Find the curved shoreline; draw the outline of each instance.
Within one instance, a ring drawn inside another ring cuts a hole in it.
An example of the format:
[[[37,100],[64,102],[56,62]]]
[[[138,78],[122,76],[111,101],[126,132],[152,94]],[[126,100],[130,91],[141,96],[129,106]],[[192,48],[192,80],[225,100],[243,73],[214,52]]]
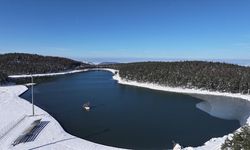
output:
[[[33,77],[40,77],[51,76],[55,76],[62,75],[71,74],[83,72],[89,70],[87,69],[83,69],[81,70],[75,70],[63,72],[53,73],[38,74],[34,74],[30,75],[32,74],[17,75],[13,75],[7,76],[10,78],[27,78],[32,76]]]
[[[93,69],[88,69],[85,71],[90,71],[94,70],[99,71],[107,71],[113,73],[113,79],[117,81],[120,84],[134,86],[146,88],[154,90],[158,90],[162,91],[178,93],[186,94],[190,95],[191,94],[203,95],[220,96],[224,97],[237,98],[245,100],[250,103],[250,95],[243,95],[239,93],[238,94],[230,93],[225,93],[213,91],[204,90],[196,89],[186,89],[179,87],[173,88],[175,87],[168,87],[150,83],[142,83],[134,81],[125,80],[121,78],[119,74],[119,70],[112,69],[108,68],[95,68]],[[215,137],[204,143],[204,145],[197,147],[188,147],[182,149],[186,150],[211,150],[211,149],[215,150],[219,150],[221,146],[227,138],[232,136],[234,134],[230,133],[227,135],[222,136],[224,137]],[[250,111],[249,109],[249,114],[244,121],[241,120],[242,118],[236,118],[240,121],[241,125],[246,124],[250,125]],[[238,131],[242,128],[240,126],[240,128],[236,130]],[[242,117],[244,118],[245,116]]]
[[[121,84],[140,87],[147,88],[155,90],[159,90],[163,91],[179,93],[188,94],[196,94],[205,95],[222,96],[227,97],[238,98],[246,100],[250,103],[250,95],[235,94],[231,93],[226,93],[210,91],[197,89],[191,89],[177,88],[162,86],[156,84],[148,83],[142,83],[134,81],[130,81],[122,79],[119,75],[119,71],[117,70],[106,68],[94,68],[92,69],[76,70],[74,71],[58,73],[43,74],[39,74],[33,75],[31,76],[52,76],[68,74],[81,72],[90,71],[95,71],[93,70],[100,71],[107,71],[113,73],[113,79],[117,81],[120,85]],[[213,138],[205,143],[203,146],[195,147],[188,147],[183,149],[188,150],[194,150],[192,149],[201,150],[199,149],[205,150],[216,149],[220,149],[221,144],[224,143],[225,139],[233,134],[229,134],[222,137],[214,138]],[[30,77],[30,75],[14,75],[12,76],[8,76],[12,78],[17,78]],[[245,124],[249,124],[250,126],[250,117],[249,115],[244,123]],[[113,147],[108,147],[111,148],[115,148]]]
[[[23,85],[13,85],[9,86],[0,87],[0,118],[2,123],[0,125],[0,133],[4,133],[0,138],[0,149],[12,149],[16,150],[35,149],[39,148],[40,149],[49,149],[58,150],[63,149],[67,150],[78,149],[88,149],[95,150],[104,149],[111,150],[122,149],[120,148],[112,147],[88,141],[71,135],[65,131],[57,121],[48,113],[37,106],[35,106],[35,116],[31,116],[31,103],[28,101],[20,97],[18,97],[29,89]],[[26,129],[30,127],[31,123],[38,119],[42,119],[41,121],[49,122],[34,141],[31,142],[21,143],[13,147],[12,144]],[[17,123],[16,120],[18,120],[23,117],[22,121]],[[13,127],[11,126],[15,127],[9,131],[8,129]]]
[[[117,82],[120,84],[134,86],[146,88],[154,90],[158,90],[162,91],[178,93],[187,94],[195,94],[204,95],[221,96],[225,97],[238,98],[243,99],[250,103],[250,95],[246,95],[229,93],[216,92],[204,90],[194,89],[175,88],[171,87],[161,86],[156,84],[148,83],[142,83],[134,81],[130,81],[122,79],[119,75],[119,71],[118,70],[110,69],[98,69],[100,70],[109,71],[113,73],[114,74],[113,79],[118,81]],[[221,146],[227,138],[232,136],[232,133],[229,133],[229,134],[222,137],[219,137],[213,138],[208,141],[204,143],[204,145],[197,147],[187,147],[183,149],[185,150],[209,150],[211,149],[216,150],[218,149],[219,150]],[[241,122],[241,125],[246,124],[250,125],[250,111],[249,109],[249,114],[247,118],[243,121],[245,122]],[[242,128],[240,126],[240,128],[236,130],[238,131]],[[241,119],[242,118],[238,118],[239,122]],[[114,72],[117,72],[115,75]]]

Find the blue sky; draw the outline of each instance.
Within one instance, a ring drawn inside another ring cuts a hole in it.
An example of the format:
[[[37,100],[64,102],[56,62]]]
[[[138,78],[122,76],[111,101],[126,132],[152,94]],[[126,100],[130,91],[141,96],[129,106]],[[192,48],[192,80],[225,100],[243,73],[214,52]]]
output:
[[[0,0],[0,53],[13,52],[23,52],[63,56],[74,58],[135,58],[142,59],[146,58],[169,59],[183,58],[192,59],[204,58],[205,59],[250,59],[250,0],[21,0]]]

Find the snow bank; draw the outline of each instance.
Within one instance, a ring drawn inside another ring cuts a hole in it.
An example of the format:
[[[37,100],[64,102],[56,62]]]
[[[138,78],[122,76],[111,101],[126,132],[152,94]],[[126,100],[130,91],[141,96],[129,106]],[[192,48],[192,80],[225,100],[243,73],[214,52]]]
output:
[[[35,116],[30,116],[31,112],[32,112],[31,105],[29,102],[19,97],[19,95],[26,91],[27,87],[20,85],[10,86],[0,87],[0,121],[1,119],[0,128],[0,150],[12,149],[15,150],[38,149],[68,150],[89,149],[93,150],[98,149],[98,150],[103,149],[107,150],[112,149],[119,149],[112,147],[106,146],[81,139],[71,135],[65,132],[57,121],[51,116],[49,114],[38,107],[35,107]],[[49,121],[49,124],[47,125],[33,142],[21,143],[13,147],[12,144],[16,139],[32,122],[40,117],[44,121]]]
[[[51,73],[39,74],[35,74],[29,75],[31,74],[21,75],[10,75],[9,78],[25,78],[33,76],[34,77],[38,77],[53,76],[61,75],[70,74],[77,73],[86,71],[89,69],[85,69],[81,70],[76,70],[64,72],[55,73]]]
[[[52,73],[38,74],[31,74],[33,75],[29,74],[17,75],[11,75],[7,77],[12,78],[25,78],[33,76],[34,77],[39,77],[54,76],[62,75],[71,74],[83,72],[90,71],[108,71],[113,73],[114,75],[116,71],[117,70],[106,68],[92,68],[90,69],[75,70],[69,71],[56,73]]]
[[[245,99],[249,101],[250,101],[250,95],[245,95],[237,93],[238,94],[232,93],[227,93],[212,91],[197,89],[193,89],[177,87],[171,87],[163,86],[151,83],[143,83],[135,81],[126,80],[122,79],[121,78],[118,73],[117,74],[113,76],[113,79],[118,81],[118,83],[126,85],[136,86],[141,87],[147,88],[155,90],[159,90],[163,91],[179,93],[190,94],[194,94],[211,95],[220,96],[233,97],[238,98]]]
[[[135,86],[152,89],[154,90],[158,90],[170,92],[179,93],[190,95],[197,98],[205,100],[207,102],[211,102],[209,103],[203,104],[199,104],[198,108],[199,107],[202,107],[207,110],[211,110],[212,106],[212,105],[215,106],[215,104],[212,104],[216,102],[216,105],[219,103],[220,103],[220,105],[224,104],[225,108],[226,108],[225,104],[231,105],[231,103],[226,102],[229,101],[233,102],[235,103],[234,104],[238,103],[240,102],[235,102],[236,101],[240,99],[242,100],[240,103],[242,103],[241,106],[247,105],[248,110],[244,110],[250,112],[249,107],[250,109],[250,95],[237,94],[231,93],[225,93],[212,91],[196,89],[192,89],[177,87],[171,87],[163,86],[155,84],[149,83],[142,83],[135,81],[125,80],[120,77],[118,70],[112,70],[112,72],[118,72],[117,74],[114,74],[113,79],[118,81],[117,82],[120,84]],[[246,120],[245,118],[245,122],[242,124],[246,123],[250,124],[250,123],[247,118]],[[213,113],[218,112],[219,114],[220,109],[215,109],[217,110]],[[236,117],[238,118],[233,118],[234,119],[238,119],[240,122],[241,118]],[[227,119],[232,119],[232,118],[228,117]],[[216,98],[218,100],[213,100]],[[224,102],[222,103],[219,102],[222,101]],[[242,109],[242,108],[243,107],[239,108]]]

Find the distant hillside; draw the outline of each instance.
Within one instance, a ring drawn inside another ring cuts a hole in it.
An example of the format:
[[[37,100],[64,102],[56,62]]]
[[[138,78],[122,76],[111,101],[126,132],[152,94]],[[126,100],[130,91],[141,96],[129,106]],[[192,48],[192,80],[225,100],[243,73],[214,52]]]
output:
[[[195,88],[203,89],[208,90],[228,92],[236,93],[240,92],[243,93],[247,93],[250,88],[250,67],[247,67],[230,64],[220,63],[207,62],[197,61],[186,61],[182,62],[148,62],[134,63],[124,64],[112,65],[108,66],[119,70],[120,76],[124,79],[136,81],[141,82],[147,82],[154,83],[166,86],[174,87]]]
[[[47,73],[58,72],[75,69],[81,66],[81,67],[88,66],[88,64],[84,64],[84,63],[65,58],[59,57],[43,56],[34,54],[16,53],[7,53],[9,54],[4,54],[0,55],[0,68],[1,72],[7,74],[7,75],[20,74],[26,74]]]
[[[118,64],[118,62],[102,62],[97,65],[105,65]]]

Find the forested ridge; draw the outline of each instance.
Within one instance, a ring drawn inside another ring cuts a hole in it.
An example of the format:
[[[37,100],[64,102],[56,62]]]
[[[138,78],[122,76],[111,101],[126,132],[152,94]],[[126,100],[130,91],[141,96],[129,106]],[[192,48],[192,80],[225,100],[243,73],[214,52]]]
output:
[[[141,82],[146,82],[153,83],[165,86],[176,87],[191,88],[195,88],[216,91],[228,92],[237,93],[247,93],[250,88],[250,67],[239,66],[232,64],[198,61],[167,62],[144,62],[121,64],[117,64],[93,66],[77,61],[65,58],[58,57],[44,56],[34,54],[14,53],[0,55],[0,84],[6,81],[8,75],[19,74],[27,74],[46,73],[59,72],[76,69],[82,68],[97,67],[107,67],[111,68],[118,69],[121,77],[126,80],[131,80]]]
[[[60,57],[44,56],[39,55],[35,54],[17,53],[9,53],[7,54],[0,54],[0,81],[1,83],[5,81],[8,75],[27,74],[48,73],[60,72],[79,68],[83,68],[89,66],[88,64],[85,64],[81,62],[65,58]]]
[[[165,86],[175,87],[192,88],[196,88],[214,91],[230,92],[235,93],[247,93],[250,88],[250,67],[238,66],[238,65],[222,63],[211,62],[199,61],[185,61],[181,62],[145,62],[122,64],[118,64],[107,66],[119,70],[119,73],[122,79],[137,81],[140,82],[148,82],[157,84]]]

